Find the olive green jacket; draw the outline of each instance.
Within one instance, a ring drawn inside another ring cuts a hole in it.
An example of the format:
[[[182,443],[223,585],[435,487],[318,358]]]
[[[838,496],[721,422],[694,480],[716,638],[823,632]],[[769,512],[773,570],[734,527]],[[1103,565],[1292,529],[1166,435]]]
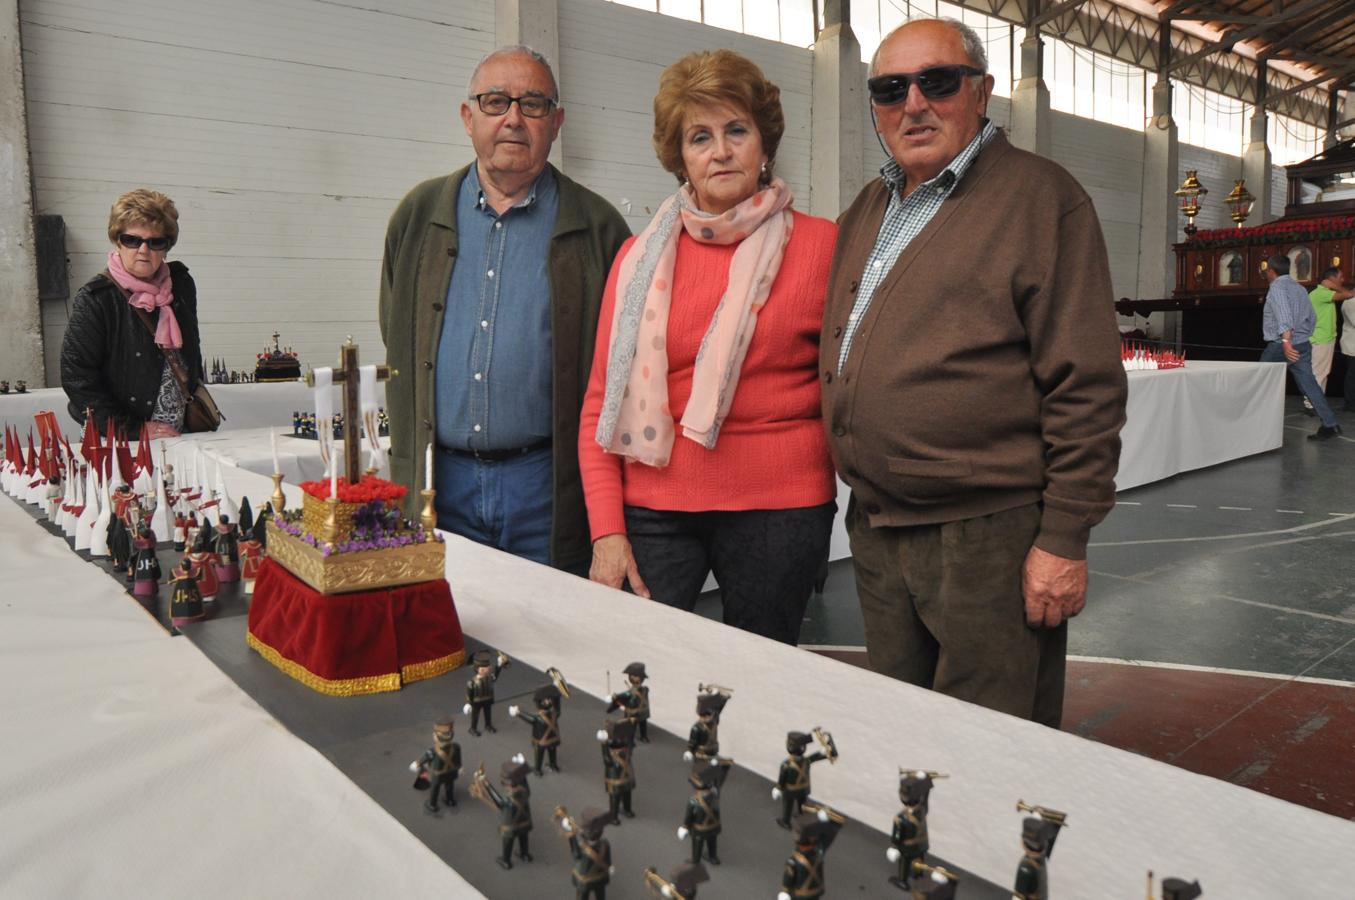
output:
[[[408,513],[417,516],[426,447],[435,439],[435,371],[447,294],[458,248],[456,199],[469,167],[415,186],[394,211],[387,230],[380,291],[379,318],[389,364],[399,372],[385,387],[390,424],[392,480],[409,488]],[[577,459],[578,428],[583,397],[592,362],[601,299],[612,261],[630,232],[622,216],[606,200],[556,171],[560,206],[549,249],[548,274],[551,290],[553,366],[553,426],[554,510],[551,532],[551,563],[560,568],[578,567],[590,559],[591,544]]]

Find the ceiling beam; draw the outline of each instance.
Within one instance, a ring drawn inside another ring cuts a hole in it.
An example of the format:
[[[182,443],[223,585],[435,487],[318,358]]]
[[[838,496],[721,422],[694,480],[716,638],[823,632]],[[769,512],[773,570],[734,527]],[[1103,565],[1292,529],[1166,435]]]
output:
[[[1304,24],[1299,26],[1283,37],[1272,42],[1258,54],[1258,59],[1266,59],[1275,56],[1278,51],[1306,40],[1312,32],[1325,28],[1349,15],[1349,11],[1338,6]]]
[[[1069,11],[1085,4],[1088,0],[1061,0],[1063,1],[1043,11],[1030,20],[1026,26],[1028,30],[1036,28],[1060,16]]]
[[[1262,105],[1265,109],[1272,107],[1276,101],[1327,81],[1336,79],[1333,89],[1337,88],[1349,81],[1351,76],[1355,73],[1355,62],[1349,62],[1344,66],[1304,82],[1297,84],[1282,91],[1272,93],[1268,93]]]
[[[1274,17],[1225,13],[1214,13],[1206,11],[1198,11],[1189,13],[1175,14],[1171,17],[1175,20],[1192,20],[1203,21],[1209,24],[1264,24],[1274,21]]]
[[[1224,33],[1220,40],[1207,44],[1199,51],[1172,61],[1167,68],[1169,72],[1195,63],[1216,53],[1230,51],[1238,42],[1259,36],[1271,27],[1299,17],[1315,9],[1329,7],[1329,0],[1299,0],[1282,13],[1267,19],[1265,23],[1228,31]]]

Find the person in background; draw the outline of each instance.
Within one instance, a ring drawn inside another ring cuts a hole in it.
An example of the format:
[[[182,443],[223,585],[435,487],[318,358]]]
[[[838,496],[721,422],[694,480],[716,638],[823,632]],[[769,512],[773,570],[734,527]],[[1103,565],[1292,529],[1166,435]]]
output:
[[[1345,288],[1342,269],[1332,266],[1323,271],[1318,284],[1309,293],[1309,299],[1313,306],[1316,319],[1312,339],[1312,366],[1315,380],[1324,393],[1332,365],[1336,343],[1337,323],[1336,304],[1355,296],[1355,292]],[[1355,399],[1347,390],[1346,395],[1346,408],[1355,405]],[[1304,402],[1305,411],[1310,415],[1314,415],[1311,402],[1305,397]],[[1347,373],[1347,385],[1352,377],[1348,368]]]
[[[817,572],[826,555],[835,503],[835,486],[819,409],[818,338],[836,226],[794,210],[792,190],[774,174],[775,155],[785,127],[779,92],[754,63],[730,50],[686,55],[661,73],[652,139],[661,164],[680,184],[641,233],[622,249],[609,277],[598,324],[597,348],[580,426],[579,453],[593,543],[592,580],[691,611],[710,572],[720,585],[725,623],[787,643],[795,643]]]
[[[183,262],[165,260],[179,238],[178,211],[169,196],[143,187],[120,195],[110,209],[107,232],[111,245],[106,268],[81,287],[75,297],[60,356],[61,375],[71,417],[82,424],[88,408],[102,431],[109,420],[135,438],[146,424],[152,438],[178,435],[183,428],[186,399],[203,379],[195,284]]]
[[[1316,322],[1316,315],[1307,293],[1289,274],[1291,262],[1286,255],[1274,254],[1267,261],[1266,275],[1269,285],[1263,309],[1263,338],[1268,342],[1260,357],[1260,362],[1285,362],[1300,391],[1312,405],[1321,422],[1320,428],[1308,436],[1309,440],[1327,440],[1341,434],[1341,429],[1323,391],[1318,384],[1313,372],[1311,340]]]

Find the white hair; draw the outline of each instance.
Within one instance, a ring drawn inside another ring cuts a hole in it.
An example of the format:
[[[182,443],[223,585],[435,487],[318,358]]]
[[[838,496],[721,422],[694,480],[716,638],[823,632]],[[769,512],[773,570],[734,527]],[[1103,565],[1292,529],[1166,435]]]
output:
[[[552,66],[544,54],[529,46],[521,44],[498,47],[486,54],[476,65],[471,75],[468,86],[468,99],[474,99],[476,81],[483,67],[492,60],[507,56],[526,56],[540,65],[546,72],[550,80],[552,93],[550,98],[558,103],[559,99],[559,88]]]

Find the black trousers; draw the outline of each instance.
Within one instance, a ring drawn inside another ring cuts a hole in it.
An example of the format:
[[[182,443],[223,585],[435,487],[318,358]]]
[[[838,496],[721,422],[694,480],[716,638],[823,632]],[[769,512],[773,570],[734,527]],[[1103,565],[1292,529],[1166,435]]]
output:
[[[524,860],[530,859],[528,848],[528,831],[524,830],[517,832],[505,832],[502,837],[502,859],[511,862],[511,855],[514,842],[518,842],[519,850],[519,856]]]
[[[1344,378],[1344,408],[1347,410],[1355,410],[1355,356],[1347,355],[1344,354],[1347,367]]]
[[[827,555],[836,503],[830,502],[818,506],[778,510],[679,512],[628,506],[624,509],[628,534],[640,573],[655,601],[692,611],[708,575],[713,573],[720,587],[725,624],[790,644],[797,643],[804,612],[822,561]]]

